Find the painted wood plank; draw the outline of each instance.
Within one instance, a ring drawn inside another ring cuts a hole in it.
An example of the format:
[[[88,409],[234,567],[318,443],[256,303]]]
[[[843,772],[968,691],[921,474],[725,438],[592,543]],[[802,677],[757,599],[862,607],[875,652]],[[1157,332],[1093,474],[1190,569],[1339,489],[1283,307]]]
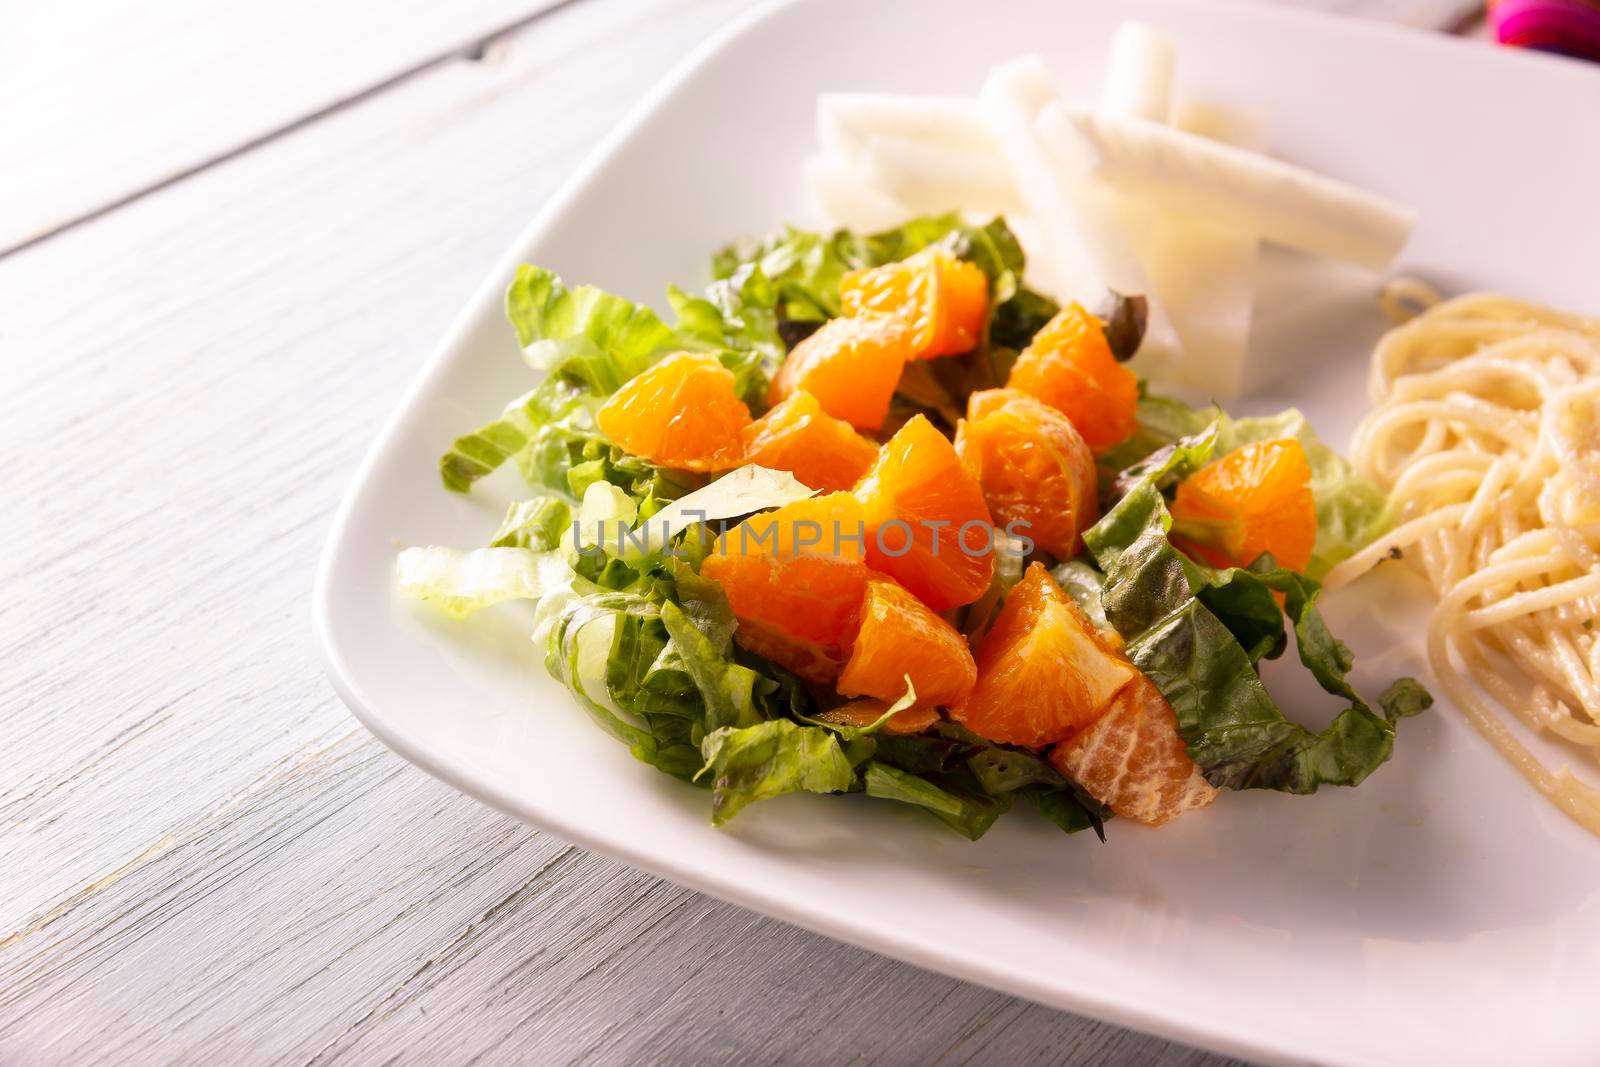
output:
[[[115,0],[94,4],[19,4],[0,36],[0,99],[8,102],[0,119],[0,252],[269,137],[327,109],[343,105],[391,79],[479,50],[486,38],[515,26],[562,0],[337,0],[235,0],[164,0],[160,3]]]
[[[304,613],[312,566],[333,504],[371,434],[493,256],[624,109],[687,48],[742,8],[736,0],[587,0],[511,36],[494,62],[451,61],[0,263],[0,454],[8,458],[0,543],[28,546],[0,563],[0,751],[0,1062],[641,1062],[1222,1062],[1214,1057],[941,978],[772,922],[572,849],[462,798],[396,759],[355,727],[322,678]]]

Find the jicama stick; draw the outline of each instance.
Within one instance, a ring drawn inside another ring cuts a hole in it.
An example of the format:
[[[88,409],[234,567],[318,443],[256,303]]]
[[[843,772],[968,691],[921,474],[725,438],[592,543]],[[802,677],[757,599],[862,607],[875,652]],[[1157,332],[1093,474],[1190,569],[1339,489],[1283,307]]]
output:
[[[1413,223],[1413,213],[1380,197],[1282,161],[1142,120],[1119,118],[1077,112],[1056,101],[1039,114],[1038,129],[1058,165],[1078,181],[1102,183],[1135,197],[1159,199],[1173,208],[1257,234],[1268,241],[1381,270],[1387,267],[1404,245]]]
[[[1119,25],[1113,37],[1100,106],[1101,113],[1141,118],[1166,123],[1170,115],[1177,45],[1170,36],[1144,23],[1129,21]]]
[[[1255,291],[1259,242],[1254,234],[1174,211],[1143,212],[1132,234],[1155,291],[1167,308],[1182,347],[1182,356],[1173,363],[1167,383],[1220,399],[1238,395],[1244,385]],[[1192,133],[1253,150],[1264,142],[1264,120],[1260,115],[1242,110],[1187,102],[1176,109],[1175,125]]]
[[[917,212],[935,214],[955,210],[994,214],[1017,212],[1020,204],[1009,176],[994,164],[999,160],[991,145],[978,152],[957,149],[939,143],[892,136],[872,136],[859,145],[854,166],[879,189]]]
[[[995,67],[978,96],[1002,159],[1008,166],[1021,201],[1046,238],[1043,248],[1050,260],[1050,272],[1064,288],[1057,295],[1092,305],[1107,288],[1130,294],[1149,294],[1149,283],[1103,190],[1068,181],[1038,138],[1034,124],[1041,111],[1057,99],[1047,68],[1037,56],[1028,56]],[[1152,301],[1145,339],[1139,353],[1148,361],[1171,357],[1176,337],[1158,301]]]
[[[847,163],[830,155],[814,155],[805,161],[803,174],[806,187],[815,208],[829,226],[869,231],[883,230],[899,225],[914,215],[915,211],[883,193]]]
[[[1005,180],[1005,170],[994,158],[994,142],[977,101],[961,97],[860,93],[824,93],[818,97],[817,114],[819,144],[825,152],[848,158],[854,155],[869,138],[890,137],[943,146],[951,151],[968,153],[989,161],[994,177]]]

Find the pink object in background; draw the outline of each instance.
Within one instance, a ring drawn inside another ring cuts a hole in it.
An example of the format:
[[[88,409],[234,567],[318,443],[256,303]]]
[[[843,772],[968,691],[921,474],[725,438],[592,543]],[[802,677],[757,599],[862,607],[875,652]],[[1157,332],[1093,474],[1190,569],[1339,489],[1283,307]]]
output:
[[[1489,7],[1490,26],[1501,44],[1525,47],[1593,60],[1600,60],[1600,6],[1583,0],[1497,0]]]

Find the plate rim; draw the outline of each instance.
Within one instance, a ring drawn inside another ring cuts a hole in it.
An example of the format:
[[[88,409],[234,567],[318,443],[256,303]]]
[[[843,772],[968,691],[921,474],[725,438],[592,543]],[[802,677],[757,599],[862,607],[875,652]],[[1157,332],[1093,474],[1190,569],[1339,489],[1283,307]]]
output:
[[[1268,1063],[1303,1064],[1312,1059],[1305,1050],[1177,1011],[1145,1009],[1128,997],[1097,995],[1092,988],[1068,988],[1007,971],[956,945],[932,951],[916,940],[842,915],[793,907],[784,898],[745,889],[741,882],[589,830],[555,811],[530,808],[513,795],[475,777],[468,766],[398,729],[363,692],[356,673],[346,662],[337,631],[335,587],[352,529],[375,468],[422,410],[422,400],[488,306],[500,304],[506,278],[525,258],[523,250],[538,244],[599,172],[670,104],[694,74],[763,23],[810,0],[765,0],[709,36],[648,91],[567,177],[494,262],[432,349],[385,419],[342,493],[320,552],[312,588],[311,619],[319,654],[332,687],[356,719],[389,749],[438,780],[488,806],[581,847],[713,897],[835,940],[963,981],[969,981],[1063,1011],[1224,1054]],[[1253,0],[1186,0],[1188,5],[1261,21],[1388,40],[1404,39],[1414,47],[1446,50],[1477,63],[1548,64],[1557,57],[1489,47],[1452,34],[1303,8],[1265,5]],[[1315,1060],[1331,1065],[1356,1062],[1319,1053]],[[1572,70],[1588,69],[1570,59]]]

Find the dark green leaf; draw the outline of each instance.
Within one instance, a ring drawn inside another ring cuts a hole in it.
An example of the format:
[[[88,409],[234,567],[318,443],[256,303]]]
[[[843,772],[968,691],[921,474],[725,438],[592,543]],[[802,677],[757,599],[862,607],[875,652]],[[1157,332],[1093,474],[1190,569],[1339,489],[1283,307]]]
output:
[[[1101,842],[1105,842],[1104,822],[1110,818],[1110,813],[1080,789],[1070,784],[1062,788],[1041,788],[1030,790],[1026,793],[1044,817],[1068,834],[1092,828]]]
[[[868,795],[923,807],[972,841],[977,841],[1010,806],[1010,796],[991,797],[974,788],[962,788],[957,776],[947,776],[936,782],[875,759],[866,763],[864,774],[865,788]]]
[[[1153,475],[1130,492],[1086,536],[1086,542],[1107,576],[1104,600],[1107,617],[1127,641],[1127,655],[1157,685],[1173,707],[1190,753],[1211,784],[1233,788],[1267,788],[1307,794],[1322,784],[1356,785],[1391,756],[1395,716],[1387,706],[1381,715],[1363,702],[1346,680],[1349,652],[1331,636],[1316,609],[1317,583],[1285,569],[1208,571],[1184,557],[1166,539],[1169,516]],[[1267,638],[1258,610],[1273,591],[1285,595],[1284,609],[1294,626],[1300,659],[1324,690],[1351,702],[1330,727],[1318,734],[1288,720],[1269,696],[1246,649],[1204,601],[1203,591],[1214,589],[1219,609],[1248,604],[1249,614],[1234,625],[1260,642]],[[1416,706],[1418,699],[1409,685],[1395,708]]]
[[[1129,296],[1112,291],[1108,295],[1108,304],[1095,310],[1102,323],[1106,339],[1113,355],[1120,362],[1129,361],[1138,351],[1144,338],[1148,321],[1148,299],[1142,295]]]

